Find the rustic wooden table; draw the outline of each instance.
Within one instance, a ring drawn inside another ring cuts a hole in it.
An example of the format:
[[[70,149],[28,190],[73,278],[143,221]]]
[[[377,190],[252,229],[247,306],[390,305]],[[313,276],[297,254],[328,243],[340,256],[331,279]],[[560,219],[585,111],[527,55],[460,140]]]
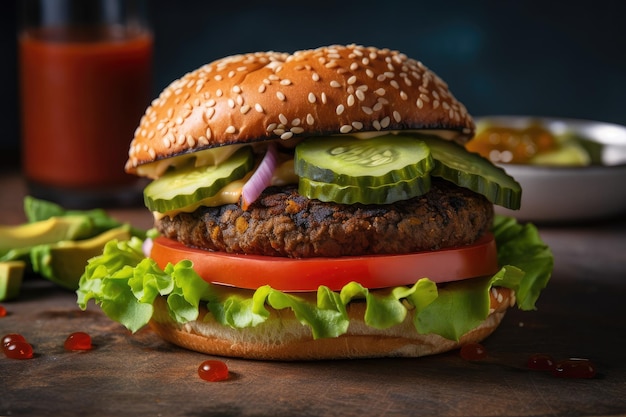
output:
[[[474,363],[464,361],[456,352],[416,359],[397,359],[279,363],[224,359],[231,371],[230,380],[214,383],[203,381],[197,376],[197,367],[207,356],[181,349],[163,342],[147,329],[133,335],[109,320],[93,305],[85,313],[77,308],[75,295],[36,277],[26,280],[19,300],[3,303],[10,315],[0,319],[0,335],[15,331],[24,334],[34,346],[36,356],[30,360],[12,360],[0,356],[0,416],[70,416],[74,415],[171,416],[240,415],[244,416],[401,415],[448,416],[593,416],[626,415],[626,213],[621,218],[592,224],[540,228],[541,234],[554,250],[556,265],[552,280],[533,312],[510,311],[498,331],[484,342],[490,359]],[[563,379],[525,369],[526,358],[537,352],[549,353],[556,358],[580,357],[592,359],[600,372],[595,379]],[[23,181],[15,174],[3,174],[0,178],[0,217],[5,224],[22,221],[21,199],[25,192]],[[86,331],[92,335],[96,347],[92,351],[77,353],[63,351],[63,340],[73,331]],[[152,219],[145,209],[110,210],[115,216],[141,227],[150,227]]]

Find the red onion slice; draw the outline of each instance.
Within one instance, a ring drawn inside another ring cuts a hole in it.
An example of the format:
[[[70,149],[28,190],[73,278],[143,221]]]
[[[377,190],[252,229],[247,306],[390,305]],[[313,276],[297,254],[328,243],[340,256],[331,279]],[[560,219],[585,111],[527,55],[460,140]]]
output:
[[[145,257],[150,257],[151,251],[152,251],[153,241],[151,238],[146,238],[143,243],[142,246],[142,250]]]
[[[242,208],[245,210],[259,197],[263,190],[271,184],[272,177],[277,165],[278,158],[276,146],[274,143],[269,143],[265,154],[257,169],[245,184],[242,189]]]

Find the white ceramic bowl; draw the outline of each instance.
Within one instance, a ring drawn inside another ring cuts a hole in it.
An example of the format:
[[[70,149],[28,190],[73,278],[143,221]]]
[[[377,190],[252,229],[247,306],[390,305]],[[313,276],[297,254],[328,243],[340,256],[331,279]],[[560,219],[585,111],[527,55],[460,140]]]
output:
[[[522,128],[532,123],[539,123],[552,132],[558,135],[570,132],[578,136],[602,145],[601,164],[579,167],[555,167],[513,164],[500,165],[522,185],[522,200],[521,209],[513,211],[496,206],[496,212],[512,216],[524,221],[547,223],[575,222],[593,220],[622,215],[626,216],[626,127],[615,124],[584,120],[525,116],[487,116],[475,119],[478,125],[484,124]]]

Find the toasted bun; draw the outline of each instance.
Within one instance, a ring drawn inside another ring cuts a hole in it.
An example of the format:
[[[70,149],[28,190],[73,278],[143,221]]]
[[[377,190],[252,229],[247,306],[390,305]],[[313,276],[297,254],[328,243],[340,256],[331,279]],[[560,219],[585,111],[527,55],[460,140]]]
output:
[[[459,341],[449,340],[434,334],[423,335],[416,332],[410,313],[402,324],[383,330],[375,329],[364,324],[365,303],[357,302],[348,304],[350,324],[347,334],[334,338],[313,339],[309,328],[301,324],[289,309],[279,311],[271,309],[271,316],[267,321],[255,327],[237,330],[218,324],[206,310],[202,310],[199,319],[181,326],[174,323],[169,317],[165,300],[161,298],[155,302],[155,311],[150,327],[165,340],[188,349],[213,355],[264,360],[310,360],[391,357],[418,357],[440,353],[456,349],[464,344],[483,340],[497,328],[504,316],[506,311],[515,301],[514,293],[507,288],[494,287],[491,292],[491,307],[489,316],[479,326],[462,336]]]
[[[223,58],[187,74],[167,87],[146,111],[132,141],[126,166],[127,172],[137,174],[137,167],[147,163],[207,148],[230,144],[344,133],[433,129],[446,132],[446,137],[463,144],[473,135],[474,124],[465,107],[453,97],[444,81],[418,61],[411,59],[397,51],[351,45],[325,47],[313,50],[298,51],[292,54],[271,52],[242,54]]]

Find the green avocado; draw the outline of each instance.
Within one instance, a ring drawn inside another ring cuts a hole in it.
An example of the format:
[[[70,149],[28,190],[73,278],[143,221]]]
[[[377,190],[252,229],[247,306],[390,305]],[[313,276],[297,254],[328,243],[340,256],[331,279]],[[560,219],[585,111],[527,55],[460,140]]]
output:
[[[10,251],[24,248],[28,248],[37,245],[53,243],[65,240],[73,240],[88,237],[93,231],[93,221],[87,216],[77,215],[75,216],[53,217],[44,220],[16,225],[0,226],[0,257]]]
[[[17,298],[19,294],[24,273],[26,266],[26,262],[16,260],[12,261],[0,262],[0,301],[10,300]]]
[[[104,246],[111,240],[129,240],[132,234],[130,225],[123,225],[104,232],[94,237],[78,241],[65,240],[50,244],[37,245],[31,248],[30,255],[30,260],[34,272],[67,289],[76,290],[81,277],[89,259],[102,254]]]

